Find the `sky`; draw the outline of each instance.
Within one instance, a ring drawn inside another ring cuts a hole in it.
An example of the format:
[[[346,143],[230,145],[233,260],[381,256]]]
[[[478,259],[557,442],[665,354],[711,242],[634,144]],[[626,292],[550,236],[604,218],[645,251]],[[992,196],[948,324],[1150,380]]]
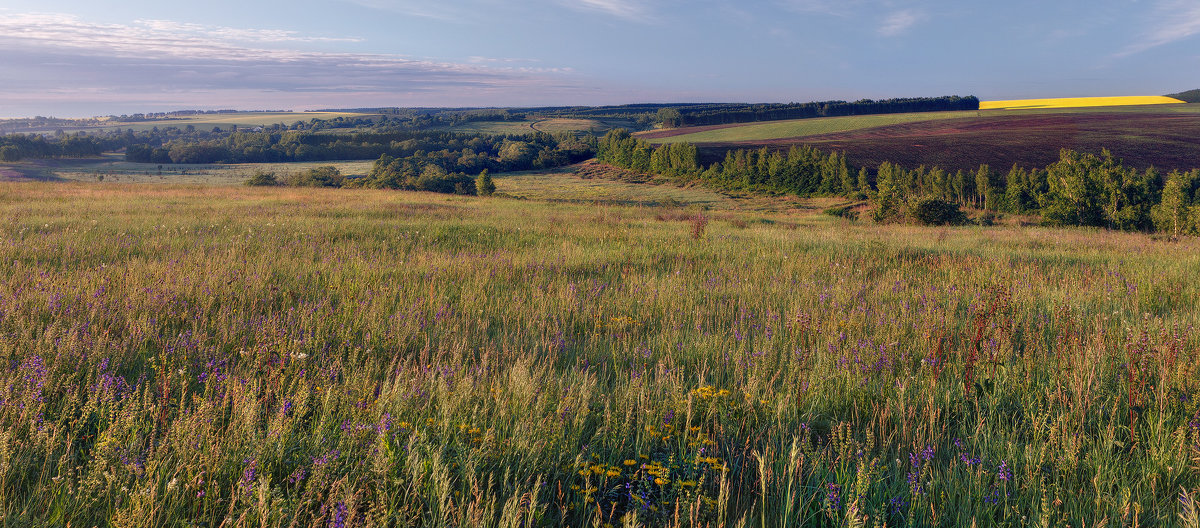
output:
[[[0,117],[34,116],[79,117],[188,109],[307,109],[395,106],[520,106],[620,104],[644,102],[798,102],[973,94],[984,100],[1024,98],[1163,94],[1200,88],[1200,0],[769,0],[207,0],[203,2],[59,0],[0,0]]]

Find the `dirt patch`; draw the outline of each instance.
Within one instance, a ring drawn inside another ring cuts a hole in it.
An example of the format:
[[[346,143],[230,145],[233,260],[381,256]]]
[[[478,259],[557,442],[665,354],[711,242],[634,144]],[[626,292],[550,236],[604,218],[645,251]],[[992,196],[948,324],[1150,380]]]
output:
[[[999,169],[1016,164],[1027,167],[1041,167],[1056,161],[1064,148],[1097,153],[1106,147],[1128,165],[1142,169],[1153,166],[1163,170],[1200,168],[1200,115],[1105,113],[1000,116],[915,122],[846,132],[796,138],[700,145],[701,157],[707,163],[722,160],[727,150],[766,146],[784,149],[794,145],[809,145],[825,151],[843,151],[852,165],[874,167],[885,161],[913,167],[920,165],[938,166],[950,170],[969,170],[985,163]]]

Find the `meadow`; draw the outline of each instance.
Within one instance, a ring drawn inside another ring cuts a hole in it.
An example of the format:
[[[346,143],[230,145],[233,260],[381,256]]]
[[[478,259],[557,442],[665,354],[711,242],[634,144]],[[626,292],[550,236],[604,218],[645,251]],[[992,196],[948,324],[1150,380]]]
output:
[[[389,191],[79,183],[5,183],[0,190],[0,499],[0,517],[13,526],[1200,526],[1200,305],[1200,242],[1165,242],[1138,234],[1033,228],[932,228],[854,223],[791,207],[775,212],[683,204],[656,207],[467,197]]]

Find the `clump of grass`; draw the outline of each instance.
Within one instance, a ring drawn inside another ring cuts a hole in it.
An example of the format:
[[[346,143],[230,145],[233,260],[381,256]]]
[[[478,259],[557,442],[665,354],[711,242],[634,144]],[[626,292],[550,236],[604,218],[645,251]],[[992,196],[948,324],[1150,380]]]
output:
[[[828,208],[822,212],[826,215],[846,219],[852,221],[857,221],[859,217],[858,212],[854,209],[852,205],[845,205],[843,206],[839,206]]]
[[[691,237],[696,240],[701,239],[704,235],[710,219],[702,213],[698,213],[690,220],[691,232]]]

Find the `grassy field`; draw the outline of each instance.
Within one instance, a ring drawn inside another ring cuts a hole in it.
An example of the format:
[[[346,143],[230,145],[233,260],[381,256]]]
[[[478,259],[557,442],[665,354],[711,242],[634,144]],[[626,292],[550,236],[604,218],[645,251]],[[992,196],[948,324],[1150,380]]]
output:
[[[99,159],[80,159],[34,160],[18,163],[0,164],[0,181],[24,179],[90,182],[184,184],[233,185],[242,184],[258,171],[273,172],[280,178],[288,174],[300,172],[319,166],[336,166],[344,175],[366,175],[373,165],[374,161],[350,161],[205,165],[169,164],[155,164],[126,162],[122,154],[111,154]]]
[[[882,526],[1195,526],[1200,486],[1200,285],[1200,244],[1167,243],[1136,234],[1013,228],[873,226],[790,210],[771,215],[731,209],[700,220],[698,206],[630,207],[378,191],[75,183],[5,183],[0,192],[0,411],[0,519],[11,526]]]
[[[733,203],[729,197],[702,187],[683,188],[673,185],[657,185],[645,183],[632,183],[599,177],[584,177],[579,174],[580,167],[575,166],[547,171],[500,173],[495,176],[497,191],[517,198],[550,201],[585,203],[598,203],[608,205],[650,206],[667,205],[692,206],[723,209],[731,207]]]
[[[707,127],[698,127],[706,130],[690,132],[688,128],[642,134],[638,135],[654,144],[687,142],[694,144],[765,140],[800,137],[864,129],[906,123],[973,116],[976,112],[927,112],[923,113],[888,114],[776,121],[729,126]]]
[[[465,133],[486,134],[528,134],[535,131],[539,131],[553,134],[562,132],[579,133],[593,132],[598,134],[602,134],[613,128],[623,127],[628,128],[632,126],[632,122],[626,120],[594,119],[540,118],[533,117],[528,119],[517,121],[477,121],[449,127],[444,127],[443,130]]]

